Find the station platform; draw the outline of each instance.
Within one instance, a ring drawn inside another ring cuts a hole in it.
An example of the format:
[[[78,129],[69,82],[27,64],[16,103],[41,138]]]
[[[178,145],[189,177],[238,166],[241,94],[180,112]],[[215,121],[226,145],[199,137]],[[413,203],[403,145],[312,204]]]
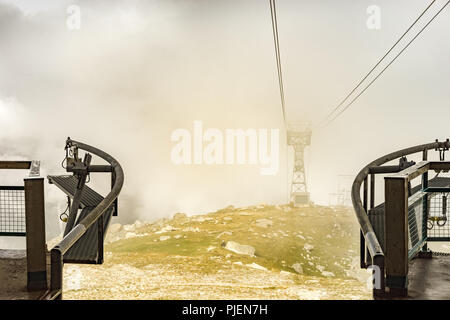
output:
[[[0,250],[0,300],[38,300],[42,298],[47,291],[37,291],[29,292],[27,291],[26,250]],[[50,280],[50,258],[48,253],[47,256],[47,279]]]
[[[408,288],[408,295],[407,299],[420,300],[450,300],[450,255],[443,256],[437,255],[433,255],[432,258],[417,258],[412,261],[409,266],[409,272],[408,279],[409,283]]]

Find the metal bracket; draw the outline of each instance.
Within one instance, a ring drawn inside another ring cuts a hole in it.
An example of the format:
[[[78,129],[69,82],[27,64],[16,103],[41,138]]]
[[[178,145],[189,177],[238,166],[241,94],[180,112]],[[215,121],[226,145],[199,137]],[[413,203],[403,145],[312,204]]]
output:
[[[73,198],[72,204],[70,208],[69,215],[66,226],[64,232],[64,237],[71,231],[75,224],[76,219],[80,205],[82,193],[86,180],[88,173],[86,169],[73,174],[78,175],[78,182],[77,189]],[[84,159],[83,163],[76,163],[75,166],[87,168],[90,164],[92,157],[89,153],[86,153]]]
[[[449,139],[446,139],[446,143],[444,147],[439,147],[434,150],[439,152],[440,161],[445,161],[445,151],[448,151],[449,149],[448,144],[450,141]],[[434,140],[437,142],[438,142],[438,139]],[[445,171],[443,172],[449,172],[447,171],[449,170]]]

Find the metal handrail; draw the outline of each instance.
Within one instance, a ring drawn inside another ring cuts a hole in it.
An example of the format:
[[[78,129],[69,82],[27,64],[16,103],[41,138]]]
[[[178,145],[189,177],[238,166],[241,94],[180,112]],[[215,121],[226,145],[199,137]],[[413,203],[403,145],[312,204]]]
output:
[[[105,160],[110,164],[115,175],[115,180],[110,193],[84,218],[63,238],[61,242],[51,249],[51,281],[50,292],[46,297],[50,299],[54,299],[61,296],[62,284],[62,276],[63,256],[75,243],[79,239],[83,236],[90,226],[94,224],[103,214],[106,210],[112,206],[118,197],[124,182],[124,172],[118,161],[108,154],[96,148],[69,138],[67,141],[67,145],[77,147],[77,148],[93,154]]]
[[[386,155],[379,158],[370,163],[361,170],[356,177],[353,183],[351,193],[353,206],[363,235],[374,264],[383,267],[384,265],[384,253],[374,231],[362,202],[360,194],[361,186],[363,182],[368,176],[370,172],[370,168],[380,166],[395,159],[416,153],[421,152],[425,154],[428,150],[442,148],[450,148],[450,143],[448,140],[444,142],[436,142],[425,144],[403,149]]]

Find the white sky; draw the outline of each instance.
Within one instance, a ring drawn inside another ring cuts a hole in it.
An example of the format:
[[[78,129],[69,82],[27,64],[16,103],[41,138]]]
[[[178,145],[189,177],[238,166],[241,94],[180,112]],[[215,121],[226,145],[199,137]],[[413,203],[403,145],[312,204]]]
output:
[[[55,0],[41,0],[37,1],[31,0],[1,0],[0,2],[11,4],[21,9],[27,15],[31,14],[35,14],[39,12],[46,11],[50,11],[60,7],[66,3],[74,2],[75,1]]]

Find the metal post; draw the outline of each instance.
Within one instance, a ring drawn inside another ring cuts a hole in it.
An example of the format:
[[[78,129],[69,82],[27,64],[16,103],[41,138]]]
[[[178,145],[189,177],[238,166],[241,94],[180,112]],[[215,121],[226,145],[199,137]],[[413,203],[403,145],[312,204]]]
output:
[[[360,267],[363,268],[367,268],[366,259],[366,248],[365,239],[362,231],[360,231]],[[364,181],[363,188],[363,206],[367,213],[367,176]]]
[[[114,207],[113,216],[118,216],[118,197],[114,202],[113,209]],[[114,170],[111,173],[111,188],[115,185],[116,179],[116,174]]]
[[[59,300],[62,299],[63,276],[63,256],[59,248],[55,248],[51,250],[51,282],[50,287],[51,293],[55,295],[55,299]]]
[[[385,257],[383,256],[376,256],[373,260],[373,265],[377,266],[379,269],[379,275],[380,277],[379,282],[380,286],[379,288],[375,287],[373,289],[373,296],[376,297],[383,297],[385,293]],[[376,270],[377,269],[374,269],[375,275],[377,275]]]
[[[425,193],[422,199],[423,218],[422,233],[423,239],[426,239],[428,235],[428,230],[427,226],[428,218],[428,193]],[[428,188],[428,172],[425,172],[422,176],[422,188],[423,190],[427,188]],[[426,241],[422,248],[422,252],[428,252],[428,248],[427,243]]]
[[[28,178],[24,180],[25,184],[25,201],[26,223],[26,240],[27,262],[27,289],[31,291],[48,290],[47,280],[46,255],[47,252],[46,247],[45,218],[44,191],[44,178]]]
[[[98,233],[97,231],[98,247],[97,263],[102,265],[104,258],[104,245],[103,241],[104,237],[104,225],[103,220],[104,222],[104,218],[103,214],[98,218],[97,223],[97,227]]]
[[[65,236],[71,231],[75,224],[77,215],[80,205],[83,191],[86,181],[87,175],[87,171],[86,171],[78,175],[78,182],[77,189],[73,198],[72,205],[70,208],[68,218],[63,235]],[[85,166],[89,166],[92,157],[89,153],[85,155],[84,164]]]
[[[375,174],[372,173],[370,176],[370,209],[373,209],[375,206]]]
[[[365,177],[364,182],[364,200],[363,202],[364,210],[369,214],[372,209],[374,208],[375,188],[375,174],[371,173],[373,174],[370,174],[370,185],[368,186],[369,183],[368,176]],[[366,246],[365,255],[365,266],[372,265],[375,263],[368,250]],[[370,199],[370,205],[368,204]]]
[[[386,285],[390,290],[391,296],[407,296],[408,252],[408,179],[404,177],[385,177],[385,256],[386,262]]]

